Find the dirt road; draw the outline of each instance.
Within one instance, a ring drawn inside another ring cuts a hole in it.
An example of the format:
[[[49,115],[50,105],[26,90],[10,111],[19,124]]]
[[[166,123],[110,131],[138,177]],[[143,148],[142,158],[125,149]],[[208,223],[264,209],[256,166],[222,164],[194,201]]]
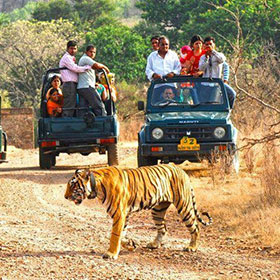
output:
[[[22,150],[10,148],[8,152],[9,163],[1,164],[0,172],[0,279],[158,279],[280,279],[279,256],[274,256],[263,250],[258,251],[249,246],[246,241],[230,238],[223,231],[223,225],[214,219],[214,224],[210,227],[202,229],[201,241],[199,249],[196,253],[182,252],[183,247],[189,240],[189,235],[173,208],[167,213],[167,225],[169,232],[164,246],[155,252],[145,248],[145,244],[155,235],[155,231],[150,214],[147,210],[131,216],[128,235],[138,243],[139,247],[133,252],[122,250],[117,261],[107,261],[102,259],[102,254],[108,247],[111,228],[111,220],[106,214],[102,206],[96,201],[87,201],[78,207],[64,199],[64,194],[66,183],[78,166],[97,165],[106,163],[106,157],[95,154],[86,157],[79,155],[61,155],[57,160],[57,166],[49,171],[43,171],[38,168],[38,150]],[[121,144],[121,165],[131,167],[136,166],[136,143]],[[202,195],[207,178],[195,178],[197,187],[196,191],[199,209],[202,207],[198,200]]]

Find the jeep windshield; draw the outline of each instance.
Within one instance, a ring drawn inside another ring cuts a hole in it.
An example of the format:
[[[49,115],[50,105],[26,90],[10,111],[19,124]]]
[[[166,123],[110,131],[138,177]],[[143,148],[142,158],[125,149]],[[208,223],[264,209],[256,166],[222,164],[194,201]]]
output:
[[[189,79],[185,81],[181,79],[181,81],[173,82],[167,82],[155,83],[151,93],[151,105],[154,107],[162,107],[173,106],[171,107],[184,106],[195,107],[208,105],[221,105],[225,102],[221,83],[215,81],[207,80],[207,82],[202,79]]]

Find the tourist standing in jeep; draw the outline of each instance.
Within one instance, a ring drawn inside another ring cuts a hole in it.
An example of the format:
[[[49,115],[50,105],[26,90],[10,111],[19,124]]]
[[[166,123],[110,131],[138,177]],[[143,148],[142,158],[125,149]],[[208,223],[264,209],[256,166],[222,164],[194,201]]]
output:
[[[78,65],[81,66],[90,65],[92,69],[85,72],[79,74],[77,89],[79,95],[86,99],[89,105],[92,109],[94,114],[97,116],[105,116],[106,114],[105,107],[102,101],[101,97],[98,93],[96,89],[96,74],[94,69],[104,69],[108,74],[109,72],[108,67],[100,63],[97,63],[94,59],[96,52],[96,48],[92,45],[87,46],[84,55],[80,59]]]
[[[157,51],[159,48],[159,36],[153,36],[150,41],[151,41],[151,43],[153,51]]]
[[[159,47],[158,51],[155,51],[150,54],[147,60],[146,70],[146,74],[149,80],[151,81],[157,79],[161,79],[165,76],[169,78],[171,78],[176,74],[180,74],[181,67],[180,62],[176,53],[173,51],[169,49],[169,41],[167,37],[163,36],[159,38]]]
[[[222,69],[223,65],[226,60],[226,58],[223,53],[215,51],[215,40],[214,38],[209,36],[204,39],[204,46],[205,54],[201,56],[199,63],[199,70],[203,71],[203,77],[210,78],[221,78],[222,74]],[[236,95],[235,91],[226,83],[224,84],[229,100],[229,105],[232,110],[233,106]]]
[[[159,38],[159,47],[158,51],[154,51],[148,56],[146,68],[146,75],[150,81],[161,79],[164,77],[171,78],[175,75],[179,75],[181,70],[181,66],[177,53],[169,49],[169,41],[167,37],[163,36]],[[159,100],[162,93],[165,89],[165,85],[157,84],[155,89],[157,93],[153,96],[154,100],[152,101],[156,102]]]
[[[60,68],[66,67],[69,70],[61,70],[61,78],[63,83],[62,90],[64,98],[64,109],[62,115],[64,117],[72,117],[75,111],[74,109],[76,105],[76,97],[78,78],[78,73],[82,73],[86,71],[91,69],[91,65],[79,66],[75,63],[75,55],[77,52],[77,41],[69,41],[67,44],[67,50],[61,59],[59,65]]]

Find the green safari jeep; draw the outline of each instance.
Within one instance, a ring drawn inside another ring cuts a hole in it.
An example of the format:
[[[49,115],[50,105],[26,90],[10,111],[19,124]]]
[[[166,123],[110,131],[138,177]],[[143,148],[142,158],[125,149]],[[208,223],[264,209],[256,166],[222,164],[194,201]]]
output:
[[[229,153],[230,163],[238,173],[239,163],[237,149],[237,130],[233,125],[230,119],[230,111],[229,102],[222,79],[197,78],[184,76],[176,76],[170,79],[165,79],[153,81],[148,90],[146,108],[143,101],[138,101],[138,110],[145,110],[145,122],[138,134],[138,166],[153,165],[157,164],[159,160],[165,163],[171,162],[180,163],[186,160],[193,161],[198,161],[204,158],[210,159],[214,154]]]
[[[41,93],[41,104],[40,117],[38,123],[39,164],[41,169],[49,169],[56,164],[56,158],[61,153],[79,153],[85,156],[97,151],[101,154],[107,153],[108,165],[118,165],[118,149],[117,145],[119,133],[119,123],[117,117],[114,103],[111,97],[111,93],[107,75],[103,70],[109,89],[109,99],[105,105],[107,112],[107,116],[95,116],[91,109],[87,106],[86,101],[77,95],[77,104],[76,108],[63,108],[63,110],[74,109],[76,114],[72,117],[50,117],[47,113],[46,102],[46,94],[50,86],[51,77],[66,68],[55,68],[47,71],[43,78],[43,85]]]

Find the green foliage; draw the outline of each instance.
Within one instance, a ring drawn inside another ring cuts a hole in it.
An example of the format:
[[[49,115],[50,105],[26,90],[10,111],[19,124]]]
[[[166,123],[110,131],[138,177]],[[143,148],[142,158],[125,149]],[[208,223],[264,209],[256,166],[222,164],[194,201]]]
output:
[[[92,0],[75,0],[74,8],[78,14],[82,23],[86,22],[90,24],[94,24],[95,21],[99,18],[101,18],[106,15],[106,17],[111,16],[113,11],[115,10],[115,6],[113,2],[110,0],[98,0],[100,1]]]
[[[189,42],[190,38],[195,34],[199,34],[204,37],[210,35],[216,37],[217,41],[217,45],[224,49],[232,51],[232,45],[237,44],[242,44],[248,55],[257,54],[260,45],[265,41],[273,42],[278,47],[280,47],[280,34],[279,30],[280,14],[280,0],[252,0],[248,1],[240,0],[227,0],[222,1],[218,0],[211,0],[207,1],[199,0],[138,0],[137,7],[143,11],[142,18],[146,21],[147,25],[154,29],[155,27],[170,38],[171,44],[178,47]],[[237,41],[238,32],[241,36]],[[237,29],[239,24],[241,29]]]
[[[72,5],[66,0],[51,0],[48,2],[39,2],[32,13],[32,17],[36,20],[41,21],[49,21],[59,19],[61,18],[75,21],[79,21],[79,17],[77,13],[74,9]]]
[[[128,27],[120,25],[115,25],[101,26],[93,32],[86,35],[86,44],[94,44],[97,48],[97,55],[96,60],[107,65],[112,72],[116,73],[118,80],[135,81],[144,80],[145,76],[144,69],[145,69],[147,52],[146,51],[146,45],[142,37],[131,31]]]
[[[117,84],[118,99],[117,106],[117,111],[120,118],[125,118],[138,112],[137,106],[137,102],[144,99],[143,94],[140,90],[144,86],[142,83],[137,85],[135,84],[129,84],[125,81],[123,81]]]
[[[0,26],[9,24],[11,20],[10,19],[9,15],[5,13],[0,13]]]
[[[182,34],[183,30],[182,27],[185,23],[190,22],[192,16],[198,12],[198,8],[201,1],[193,0],[187,0],[189,1],[181,0],[139,0],[136,4],[137,7],[143,11],[142,17],[152,29],[161,30],[161,35],[166,35],[170,39],[171,47],[175,48],[179,46],[181,37],[183,36],[185,41],[189,39],[187,34]]]
[[[29,2],[22,8],[16,9],[9,13],[0,13],[0,26],[2,25],[6,25],[12,22],[19,20],[27,20],[31,19],[31,15],[37,4],[38,3],[33,2]]]
[[[59,19],[67,19],[74,22],[76,26],[84,32],[85,32],[93,28],[97,28],[101,25],[110,23],[114,21],[113,15],[112,14],[116,7],[112,1],[108,0],[101,0],[97,1],[93,0],[75,0],[73,4],[66,0],[51,0],[48,2],[39,2],[35,8],[32,14],[33,18],[39,21],[49,21]]]
[[[147,53],[150,49],[151,51],[151,41],[150,41],[153,36],[158,36],[162,35],[162,32],[160,27],[156,25],[150,24],[146,21],[142,20],[135,26],[134,26],[132,30],[136,33],[142,36],[142,39],[143,37],[145,41],[147,46]]]
[[[121,18],[123,18],[121,17],[127,18],[129,17],[129,13],[130,9],[132,6],[132,1],[130,0],[113,0],[114,4],[115,4],[116,8],[114,12],[114,16]]]
[[[11,106],[10,101],[8,97],[8,91],[4,90],[0,90],[1,100],[1,104],[2,108],[10,108]]]
[[[13,22],[19,20],[30,20],[32,17],[32,13],[38,4],[39,3],[33,2],[29,2],[22,8],[16,9],[12,11],[9,15],[11,22]]]
[[[14,107],[31,106],[37,109],[40,99],[40,91],[43,73],[48,69],[57,66],[61,57],[65,51],[66,47],[66,42],[70,39],[76,39],[78,42],[80,39],[73,25],[67,21],[60,20],[51,22],[40,22],[18,21],[5,26],[0,29],[0,77],[1,89],[9,92],[8,96],[12,106]]]

